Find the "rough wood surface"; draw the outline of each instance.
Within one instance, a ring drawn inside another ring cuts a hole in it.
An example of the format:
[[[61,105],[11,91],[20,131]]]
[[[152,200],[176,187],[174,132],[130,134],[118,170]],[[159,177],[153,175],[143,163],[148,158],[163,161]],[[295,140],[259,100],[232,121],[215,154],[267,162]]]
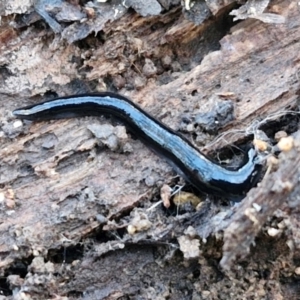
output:
[[[112,89],[129,97],[163,122],[186,135],[202,150],[212,154],[222,148],[241,144],[264,133],[269,136],[269,144],[274,144],[274,134],[281,129],[290,134],[298,130],[298,115],[289,114],[288,120],[273,116],[287,110],[296,112],[299,98],[300,38],[300,16],[298,3],[294,1],[261,1],[268,5],[267,13],[276,14],[286,20],[281,24],[264,23],[251,17],[234,25],[228,15],[237,4],[233,1],[198,1],[193,5],[188,1],[153,1],[152,10],[144,5],[145,1],[129,1],[125,7],[120,0],[82,7],[78,1],[48,1],[48,6],[42,1],[23,1],[11,0],[0,4],[2,19],[0,30],[0,91],[1,95],[0,200],[0,269],[4,280],[0,281],[1,291],[10,299],[119,299],[266,299],[296,299],[299,292],[299,194],[297,186],[299,175],[299,134],[295,134],[295,146],[290,152],[281,154],[278,167],[247,195],[243,202],[233,207],[224,200],[208,197],[196,210],[190,205],[168,210],[156,204],[160,199],[160,189],[165,183],[173,187],[179,178],[166,163],[149,150],[114,120],[92,117],[36,123],[17,122],[11,114],[12,109],[53,96]],[[248,1],[248,16],[252,16],[258,1]],[[129,228],[134,228],[134,234],[128,234]]]

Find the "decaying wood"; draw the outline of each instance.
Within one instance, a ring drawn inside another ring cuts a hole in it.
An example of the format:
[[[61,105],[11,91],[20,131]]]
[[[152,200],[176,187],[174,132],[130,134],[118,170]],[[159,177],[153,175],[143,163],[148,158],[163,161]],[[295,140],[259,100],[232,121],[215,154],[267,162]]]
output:
[[[253,189],[248,193],[247,197],[237,210],[230,224],[225,230],[224,237],[223,256],[221,262],[222,267],[228,267],[232,265],[233,261],[236,256],[245,257],[251,245],[264,224],[267,222],[268,218],[272,217],[277,209],[288,209],[288,200],[292,202],[292,207],[297,208],[300,204],[293,190],[299,191],[298,182],[299,184],[300,156],[300,132],[297,132],[294,139],[294,145],[291,151],[281,153],[279,157],[278,169],[273,173],[266,176],[258,187]],[[296,223],[290,227],[296,226],[298,227]],[[288,195],[293,196],[289,199]]]
[[[11,111],[17,107],[40,101],[45,97],[112,89],[131,98],[164,123],[182,132],[204,151],[211,153],[223,147],[244,142],[258,136],[268,125],[267,116],[297,109],[299,94],[298,72],[300,65],[299,43],[300,37],[300,14],[297,1],[248,1],[240,10],[247,19],[235,25],[227,18],[232,9],[237,9],[235,1],[164,1],[152,1],[154,6],[146,7],[144,1],[111,1],[94,5],[91,1],[84,6],[75,1],[26,1],[10,0],[1,3],[0,52],[1,133],[0,214],[0,267],[3,278],[0,288],[9,299],[116,299],[123,297],[135,299],[297,299],[298,287],[300,245],[298,207],[299,134],[295,134],[295,147],[289,152],[280,154],[278,169],[265,178],[257,188],[252,189],[242,203],[232,206],[224,200],[208,198],[194,209],[191,205],[172,210],[157,204],[161,187],[167,184],[174,186],[178,178],[171,168],[113,120],[92,117],[36,123],[21,122],[12,118]],[[261,22],[261,14],[276,14],[284,23],[278,24]],[[263,4],[258,20],[250,18],[259,4]],[[269,129],[269,142],[274,144],[274,132]],[[297,129],[297,117],[289,128]]]

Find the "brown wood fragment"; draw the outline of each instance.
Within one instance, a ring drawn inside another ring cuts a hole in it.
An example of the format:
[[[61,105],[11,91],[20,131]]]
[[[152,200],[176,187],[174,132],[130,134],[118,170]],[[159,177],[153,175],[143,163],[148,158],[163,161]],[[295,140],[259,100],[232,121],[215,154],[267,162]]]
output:
[[[276,209],[285,207],[284,203],[287,198],[298,185],[300,165],[300,131],[295,136],[295,143],[293,148],[288,151],[282,152],[279,157],[278,168],[274,173],[270,174],[260,183],[258,187],[251,190],[246,197],[237,210],[228,227],[224,233],[223,257],[220,263],[223,268],[230,268],[237,257],[245,257],[249,252],[250,247],[258,233],[269,217],[273,215]]]
[[[111,89],[129,97],[168,126],[181,131],[201,149],[211,153],[224,146],[243,143],[246,136],[262,140],[274,145],[275,133],[282,129],[289,135],[299,127],[295,113],[288,116],[289,122],[277,122],[284,112],[297,109],[299,99],[300,37],[300,13],[297,1],[270,1],[265,12],[285,17],[285,23],[276,25],[248,19],[235,25],[227,18],[236,2],[214,0],[202,1],[210,11],[197,15],[197,6],[193,9],[192,1],[159,1],[163,12],[145,18],[124,6],[122,1],[54,1],[59,8],[46,11],[62,30],[62,35],[57,34],[35,13],[33,1],[8,0],[0,2],[0,64],[1,122],[0,139],[0,268],[2,279],[0,289],[8,298],[51,299],[66,297],[74,299],[115,299],[121,297],[151,299],[229,299],[242,296],[246,299],[294,299],[300,294],[297,277],[300,248],[299,185],[294,180],[299,177],[299,136],[294,136],[295,146],[291,151],[281,154],[280,159],[268,159],[273,166],[260,186],[252,190],[239,206],[231,206],[225,200],[208,197],[195,209],[191,206],[167,209],[159,204],[159,192],[164,183],[170,186],[182,183],[171,167],[145,147],[129,132],[110,119],[88,118],[32,123],[16,121],[10,112],[17,107],[37,102],[47,97]],[[218,117],[217,103],[230,105],[230,118],[226,115],[222,126],[215,126],[213,130],[202,130],[197,122],[203,114]],[[177,239],[185,234],[181,243],[182,253]],[[211,12],[213,16],[206,20],[203,16]],[[254,240],[250,256],[247,251]],[[59,10],[64,3],[68,7],[64,10]],[[184,260],[182,251],[190,260]],[[218,267],[220,260],[224,270]]]

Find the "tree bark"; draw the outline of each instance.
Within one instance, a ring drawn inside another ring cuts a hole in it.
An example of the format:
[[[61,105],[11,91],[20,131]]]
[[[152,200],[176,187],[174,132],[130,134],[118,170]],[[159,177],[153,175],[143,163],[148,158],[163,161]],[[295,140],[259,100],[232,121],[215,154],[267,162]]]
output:
[[[299,191],[300,139],[298,128],[300,12],[296,1],[248,1],[242,8],[234,1],[148,1],[111,1],[95,4],[89,2],[83,5],[78,1],[25,1],[9,0],[0,5],[0,38],[1,148],[0,197],[1,201],[0,250],[2,278],[0,288],[7,299],[258,299],[298,299],[299,291]],[[202,195],[202,202],[195,208],[188,203],[180,207],[165,208],[160,202],[160,192],[164,183],[172,187],[183,182],[166,162],[158,157],[114,119],[90,117],[35,123],[16,120],[10,112],[16,108],[52,97],[109,90],[126,95],[162,122],[185,135],[200,149],[213,157],[238,163],[236,149],[255,139],[265,139],[270,148],[276,144],[275,133],[282,130],[294,138],[291,150],[281,153],[276,167],[239,203],[232,206],[228,200]],[[230,13],[243,20],[238,23],[233,22]],[[108,136],[116,141],[117,149],[108,142]]]

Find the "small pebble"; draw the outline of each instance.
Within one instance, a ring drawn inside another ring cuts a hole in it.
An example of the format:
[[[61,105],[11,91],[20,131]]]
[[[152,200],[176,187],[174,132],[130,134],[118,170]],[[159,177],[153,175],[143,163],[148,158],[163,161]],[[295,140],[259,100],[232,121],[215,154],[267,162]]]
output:
[[[280,233],[280,230],[279,230],[275,228],[269,228],[268,231],[267,230],[269,236],[274,237]]]
[[[180,62],[174,61],[171,65],[173,72],[181,72],[182,70],[181,65],[178,63]]]
[[[139,76],[136,76],[134,80],[134,85],[137,90],[138,90],[142,89],[145,85],[146,84],[146,80],[143,78]]]
[[[280,150],[286,152],[291,150],[294,144],[294,140],[293,137],[289,136],[290,137],[285,137],[281,138],[277,145]]]
[[[168,67],[170,66],[172,62],[172,58],[171,57],[167,55],[168,56],[164,56],[162,59],[162,64],[164,67]]]
[[[275,135],[274,137],[277,142],[282,138],[287,137],[287,133],[284,131],[278,131]]]
[[[117,76],[113,78],[113,83],[116,88],[119,89],[123,88],[125,86],[126,82],[125,78],[120,75],[117,75]]]
[[[157,69],[152,60],[151,60],[147,58],[145,60],[145,65],[143,67],[143,74],[147,77],[151,77],[157,73]]]
[[[253,143],[256,148],[260,151],[263,152],[267,150],[268,146],[268,145],[265,141],[257,139],[254,139]]]
[[[136,227],[132,225],[128,225],[127,230],[127,232],[131,235],[135,234],[137,230],[136,231]]]
[[[172,189],[166,184],[164,184],[160,190],[160,195],[163,202],[163,204],[165,208],[169,208],[170,206],[170,201]]]
[[[22,126],[23,124],[24,123],[20,120],[16,120],[13,124],[13,125],[14,128],[18,128]]]
[[[14,251],[18,251],[19,249],[19,248],[15,243],[13,246],[12,244],[12,248]]]
[[[257,212],[260,212],[262,208],[261,206],[256,203],[253,203],[253,206]]]

